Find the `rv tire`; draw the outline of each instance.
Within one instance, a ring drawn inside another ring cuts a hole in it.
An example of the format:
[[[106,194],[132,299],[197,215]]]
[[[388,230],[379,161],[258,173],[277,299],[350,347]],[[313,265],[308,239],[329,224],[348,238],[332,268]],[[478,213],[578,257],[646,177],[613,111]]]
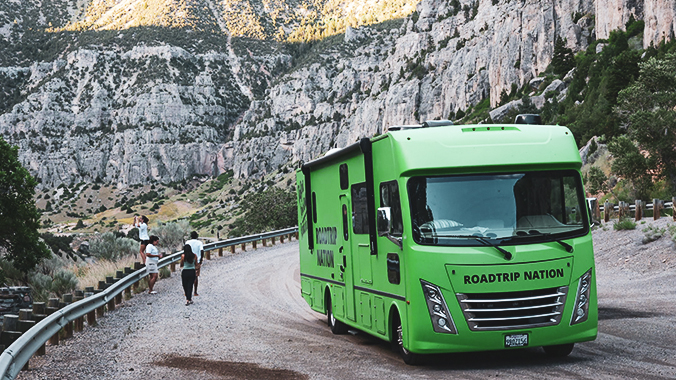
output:
[[[574,343],[567,344],[547,346],[544,346],[543,348],[546,354],[551,357],[565,357],[569,355],[572,351],[574,347]]]
[[[342,322],[336,319],[334,314],[330,296],[327,299],[327,321],[332,333],[337,335],[344,334],[348,332],[348,326]]]
[[[393,334],[393,340],[392,342],[395,349],[400,355],[405,363],[409,365],[417,365],[421,363],[422,355],[413,353],[404,347],[403,340],[403,329],[402,324],[399,317],[396,315],[393,325],[394,329]]]

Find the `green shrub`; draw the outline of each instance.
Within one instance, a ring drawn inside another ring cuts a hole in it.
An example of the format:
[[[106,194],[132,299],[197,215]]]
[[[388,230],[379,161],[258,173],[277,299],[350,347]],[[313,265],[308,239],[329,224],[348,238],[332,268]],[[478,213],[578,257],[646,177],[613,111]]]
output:
[[[64,294],[73,292],[77,288],[78,284],[78,279],[74,273],[66,270],[58,270],[54,275],[51,285],[51,291],[59,297],[60,297]]]
[[[623,218],[617,222],[613,225],[614,230],[632,230],[636,228],[636,223],[632,221],[633,220],[627,218]]]
[[[171,272],[169,268],[165,266],[165,267],[160,268],[159,273],[159,278],[161,279],[170,278],[171,276]]]
[[[130,238],[118,237],[113,232],[105,232],[96,239],[90,242],[90,254],[96,258],[115,261],[124,256],[135,255],[138,251],[138,242]]]
[[[648,226],[641,231],[644,233],[644,238],[642,239],[642,243],[645,244],[655,241],[661,238],[666,232],[666,228],[659,228],[651,226]],[[642,221],[643,224],[646,221]]]
[[[161,247],[165,247],[170,250],[170,254],[174,250],[180,248],[185,238],[191,230],[189,221],[185,220],[181,220],[179,221],[162,224],[152,228],[152,235],[157,235],[160,239],[159,243]]]

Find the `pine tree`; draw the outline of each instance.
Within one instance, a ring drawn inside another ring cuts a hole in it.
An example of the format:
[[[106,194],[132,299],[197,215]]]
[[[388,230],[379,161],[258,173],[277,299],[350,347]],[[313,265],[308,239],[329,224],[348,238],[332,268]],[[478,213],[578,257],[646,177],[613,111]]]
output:
[[[25,274],[32,269],[45,258],[50,257],[50,251],[40,238],[38,232],[40,215],[33,199],[37,182],[21,164],[18,158],[18,147],[9,145],[4,139],[0,138],[0,248],[5,249],[5,255],[0,257],[0,260],[6,260],[12,263],[15,268]]]
[[[557,37],[554,47],[554,51],[551,63],[552,69],[555,75],[563,75],[575,67],[575,60],[574,55],[571,49],[566,47],[566,40]]]

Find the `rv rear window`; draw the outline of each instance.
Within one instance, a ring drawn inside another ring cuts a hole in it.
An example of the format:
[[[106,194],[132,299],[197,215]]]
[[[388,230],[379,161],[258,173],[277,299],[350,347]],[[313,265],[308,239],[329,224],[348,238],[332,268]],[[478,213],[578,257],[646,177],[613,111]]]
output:
[[[368,214],[367,207],[367,192],[366,183],[359,183],[351,186],[352,205],[353,232],[356,234],[368,234],[369,232]]]

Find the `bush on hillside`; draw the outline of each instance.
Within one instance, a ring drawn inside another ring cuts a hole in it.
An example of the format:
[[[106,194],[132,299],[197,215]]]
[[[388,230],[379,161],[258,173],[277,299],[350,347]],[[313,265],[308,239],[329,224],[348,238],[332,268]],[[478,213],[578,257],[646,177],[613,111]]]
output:
[[[90,241],[89,253],[93,256],[97,258],[111,261],[115,261],[124,256],[135,255],[138,251],[138,242],[132,239],[121,237],[117,237],[113,232],[105,232],[98,237]]]
[[[191,231],[189,221],[185,220],[180,220],[180,221],[161,224],[152,228],[148,234],[160,237],[159,245],[168,249],[172,252],[181,248],[185,239]]]
[[[276,230],[291,227],[297,225],[297,211],[296,198],[295,193],[275,187],[266,189],[264,192],[254,194],[243,201],[241,207],[244,212],[231,226],[230,237],[237,237],[257,233]]]

